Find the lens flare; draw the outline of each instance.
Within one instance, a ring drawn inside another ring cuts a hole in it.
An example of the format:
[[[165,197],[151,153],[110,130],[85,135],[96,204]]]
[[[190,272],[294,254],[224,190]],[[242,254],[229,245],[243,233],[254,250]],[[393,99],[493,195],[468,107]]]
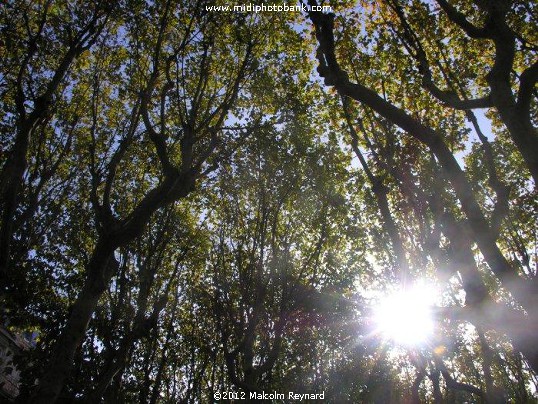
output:
[[[434,324],[431,311],[431,306],[435,299],[435,293],[434,289],[423,284],[416,284],[415,286],[398,291],[381,299],[374,311],[374,320],[376,327],[376,332],[384,337],[398,344],[406,346],[415,346],[426,343],[433,333],[434,328]]]

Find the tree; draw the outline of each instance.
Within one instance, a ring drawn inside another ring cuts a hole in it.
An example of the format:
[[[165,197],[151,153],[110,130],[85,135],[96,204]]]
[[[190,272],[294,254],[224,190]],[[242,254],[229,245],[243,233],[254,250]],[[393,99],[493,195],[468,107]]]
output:
[[[536,294],[534,278],[528,279],[517,274],[521,271],[507,259],[496,243],[497,235],[491,228],[491,222],[487,219],[474,194],[472,187],[449,147],[449,139],[443,136],[441,120],[436,126],[431,126],[427,108],[425,118],[415,117],[410,110],[414,105],[407,106],[406,99],[402,99],[398,104],[387,100],[388,94],[378,95],[368,84],[368,79],[364,79],[356,72],[355,81],[350,80],[350,76],[340,65],[335,46],[334,15],[310,12],[310,17],[314,25],[318,42],[317,58],[319,62],[318,72],[325,80],[325,84],[335,87],[342,96],[358,101],[392,124],[396,125],[428,149],[442,169],[442,175],[447,178],[458,199],[466,219],[465,223],[472,235],[472,242],[476,242],[487,263],[500,282],[529,313],[528,318],[521,313],[506,312],[521,330],[530,330],[536,322],[533,307],[533,299]],[[426,76],[421,81],[427,89],[436,91],[428,75],[426,56],[417,36],[412,30],[398,2],[380,3],[380,13],[383,18],[387,8],[392,10],[402,25],[403,47],[406,53],[417,58],[421,64],[419,73]],[[534,369],[538,368],[536,361],[537,356],[533,339],[534,331],[518,331],[511,334],[518,348],[524,353]],[[496,7],[492,1],[490,6],[484,6],[490,20],[506,16],[508,10],[504,7]],[[372,47],[385,45],[386,30],[380,37],[379,44],[373,43]],[[483,105],[477,101],[472,101],[470,105],[465,104],[464,110]],[[520,90],[525,94],[528,83],[525,77]],[[471,298],[481,302],[480,294],[475,290]],[[410,85],[409,92],[415,96],[420,93]],[[389,31],[393,24],[389,21],[384,29]],[[493,79],[489,84],[494,87],[500,84]],[[448,15],[454,17],[454,9],[450,7]],[[532,172],[532,163],[526,159],[527,165]],[[527,131],[527,137],[531,139],[534,133]],[[451,101],[455,102],[455,94],[450,93]],[[531,75],[532,65],[524,76]],[[408,72],[410,68],[403,63],[402,67]],[[502,53],[500,42],[496,50]],[[413,40],[414,52],[409,42]],[[495,65],[494,72],[501,67]],[[417,63],[412,58],[411,63]],[[512,137],[519,136],[511,133]]]
[[[15,264],[10,263],[11,246],[16,235],[23,238],[28,235],[19,231],[37,212],[42,189],[56,172],[63,157],[70,147],[74,128],[78,121],[76,104],[74,110],[55,119],[58,106],[62,105],[69,87],[66,80],[75,61],[93,46],[107,25],[114,8],[106,2],[98,1],[92,3],[88,14],[86,7],[69,7],[65,10],[49,1],[32,4],[22,1],[7,5],[3,10],[3,19],[6,23],[3,30],[5,40],[2,44],[6,51],[6,57],[3,62],[2,71],[7,73],[2,77],[4,118],[3,127],[6,134],[2,146],[7,151],[3,156],[0,185],[2,217],[0,231],[0,276],[2,289],[12,286],[11,280],[16,277]],[[42,164],[28,178],[24,178],[29,165],[28,156],[30,147],[38,148],[33,157]],[[57,160],[47,155],[48,150],[59,151]],[[62,137],[55,133],[66,129],[69,135]]]
[[[39,2],[11,1],[2,8],[0,83],[2,97],[1,212],[2,325],[30,341],[34,348],[20,353],[14,362],[23,375],[19,402],[210,402],[224,390],[250,399],[250,393],[268,392],[324,393],[329,402],[528,402],[536,396],[536,192],[533,181],[536,113],[534,6],[525,2],[385,0],[333,3],[333,12],[236,12],[223,2],[170,0],[75,3],[56,0]],[[415,311],[405,301],[392,299],[392,310],[402,317],[383,324],[382,303],[420,284],[436,287],[435,299],[428,303],[420,290],[406,300],[425,300]],[[401,341],[397,333],[412,331],[425,308],[430,332],[418,342]]]
[[[232,162],[233,171],[228,169],[221,173],[218,189],[219,206],[213,218],[215,238],[209,269],[213,279],[214,297],[213,308],[217,333],[221,342],[229,380],[237,387],[248,393],[266,391],[286,375],[287,371],[282,369],[283,375],[274,374],[278,359],[283,356],[295,357],[305,322],[311,326],[313,333],[322,332],[332,317],[353,318],[349,312],[353,305],[344,298],[351,286],[353,276],[346,268],[335,250],[345,242],[343,234],[334,224],[344,218],[342,187],[331,179],[329,173],[343,172],[342,156],[333,143],[327,148],[314,140],[312,124],[306,123],[299,104],[297,110],[284,120],[282,130],[275,134],[270,128],[258,130],[256,138],[246,144]]]
[[[226,30],[214,30],[215,24],[232,23],[230,18],[218,21],[203,12],[201,5],[163,3],[158,17],[152,26],[140,19],[141,3],[128,3],[123,11],[123,33],[120,21],[101,43],[101,47],[88,58],[95,63],[92,81],[71,90],[73,95],[85,95],[83,91],[90,90],[92,110],[86,136],[80,140],[80,145],[89,147],[90,200],[95,216],[95,241],[84,269],[86,280],[57,343],[57,347],[37,394],[43,400],[49,400],[58,395],[97,303],[112,276],[119,269],[113,251],[133,241],[140,234],[157,208],[190,194],[197,179],[207,174],[205,162],[219,143],[219,132],[236,100],[241,84],[254,66],[255,36],[246,37],[248,25],[235,32],[231,43],[226,44]],[[162,171],[150,170],[150,181],[140,185],[141,199],[130,206],[115,207],[120,201],[115,182],[117,172],[135,142],[152,143]],[[101,30],[101,10],[100,5],[80,33],[67,32],[72,38],[64,60],[42,98],[45,105],[49,102],[72,60],[95,42]],[[24,161],[13,154],[5,167],[5,216],[11,220],[15,201],[7,200],[18,193],[15,188],[24,170],[24,164],[11,176],[11,163]],[[19,95],[18,101],[21,129],[18,136],[26,145],[31,129],[48,110],[36,107],[29,123],[24,123],[24,102]],[[113,75],[106,77],[98,69],[103,61],[98,58],[110,49],[116,58],[109,67],[133,72],[132,81]],[[225,48],[231,49],[238,64],[214,76],[214,67],[226,59]],[[46,22],[49,3],[40,13],[38,35],[29,34],[32,42],[37,40]],[[185,21],[179,14],[179,7],[192,9],[191,17]],[[8,247],[11,227],[9,220],[3,222]],[[21,93],[26,67],[24,63],[18,78]],[[112,94],[108,85],[118,81],[120,92]],[[31,59],[36,45],[31,44],[25,59]],[[171,24],[177,22],[182,28],[171,34]],[[24,157],[28,148],[16,146],[16,150]],[[124,47],[117,39],[118,31],[124,36]],[[152,29],[156,40],[148,42]],[[176,111],[176,116],[169,118],[171,111]],[[122,113],[129,118],[121,119]],[[184,104],[186,96],[190,101]]]

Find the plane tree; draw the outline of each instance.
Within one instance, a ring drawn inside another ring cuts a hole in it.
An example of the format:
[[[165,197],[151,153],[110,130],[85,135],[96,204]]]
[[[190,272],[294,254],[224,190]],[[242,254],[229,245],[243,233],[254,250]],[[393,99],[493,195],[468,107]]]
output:
[[[533,174],[533,159],[519,141],[524,137],[532,143],[536,138],[531,118],[535,113],[533,94],[535,64],[533,60],[532,33],[516,12],[530,9],[518,3],[479,2],[464,12],[442,0],[435,5],[418,2],[363,2],[356,8],[343,9],[339,15],[309,12],[318,44],[317,51],[318,71],[327,86],[334,87],[342,99],[357,153],[358,133],[373,131],[364,127],[365,118],[382,140],[372,152],[374,157],[383,154],[392,159],[384,162],[380,175],[367,174],[374,190],[381,187],[385,178],[404,192],[414,209],[422,209],[429,204],[438,231],[460,246],[453,249],[459,253],[455,258],[470,284],[465,289],[468,301],[483,304],[489,292],[508,291],[525,312],[506,307],[506,302],[485,313],[505,319],[500,321],[473,312],[469,303],[466,307],[467,319],[486,327],[506,332],[534,370],[537,366],[534,336],[536,283],[535,268],[528,270],[527,259],[512,260],[513,248],[502,248],[511,242],[498,232],[500,225],[508,216],[514,220],[510,210],[522,211],[516,205],[518,198],[532,198],[535,189],[529,179]],[[479,155],[473,154],[483,167],[481,193],[461,166],[455,154],[464,151],[471,127],[482,145]],[[412,253],[410,247],[402,248],[401,234],[386,208],[382,190],[376,194],[394,252],[398,258],[400,274],[407,269],[404,256]],[[500,139],[492,146],[480,126],[475,109],[486,108]],[[499,173],[502,163],[530,174],[516,189],[509,186],[510,180]],[[485,264],[499,283],[485,288],[479,278],[464,270]],[[508,104],[523,114],[517,119],[527,128],[524,134],[513,127],[504,109]],[[394,157],[394,137],[406,149],[404,154]],[[427,236],[420,244],[425,256],[433,251]],[[527,257],[532,244],[520,244],[519,257]],[[349,111],[349,104],[355,100],[362,112]],[[509,160],[500,160],[502,147],[512,156]],[[515,44],[507,40],[510,35],[522,45],[515,52]],[[437,180],[426,186],[416,185],[430,178]],[[529,211],[516,219],[526,223]],[[469,49],[469,33],[476,46]],[[466,12],[474,17],[473,23],[464,17]],[[434,186],[431,197],[423,193]],[[518,149],[519,157],[507,151]],[[501,81],[506,91],[500,96]],[[441,191],[450,199],[443,202]],[[474,29],[482,22],[480,34]],[[416,228],[409,236],[416,238]],[[409,224],[407,217],[401,224]]]

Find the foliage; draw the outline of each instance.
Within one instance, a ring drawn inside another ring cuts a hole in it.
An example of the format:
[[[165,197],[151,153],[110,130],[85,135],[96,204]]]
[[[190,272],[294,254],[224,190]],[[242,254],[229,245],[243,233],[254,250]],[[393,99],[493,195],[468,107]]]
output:
[[[524,1],[368,0],[333,4],[334,13],[246,13],[209,11],[223,2],[181,0],[68,2],[15,0],[2,5],[0,82],[2,116],[0,146],[0,291],[2,323],[15,333],[30,333],[34,347],[15,360],[22,373],[21,402],[87,401],[92,402],[211,402],[217,391],[324,393],[328,402],[531,402],[536,399],[538,360],[536,293],[537,79],[535,5]],[[402,347],[376,333],[372,312],[382,293],[425,279],[438,287],[435,334],[424,346]]]

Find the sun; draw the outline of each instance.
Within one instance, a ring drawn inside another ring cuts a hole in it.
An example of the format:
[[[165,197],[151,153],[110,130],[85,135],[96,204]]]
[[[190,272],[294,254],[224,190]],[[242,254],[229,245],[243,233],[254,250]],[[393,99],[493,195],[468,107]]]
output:
[[[374,309],[373,318],[376,328],[376,332],[386,339],[391,340],[397,344],[405,346],[416,346],[421,345],[427,342],[433,334],[434,328],[434,323],[431,311],[431,307],[435,299],[435,293],[434,289],[424,284],[420,283],[411,287],[400,290],[394,293],[381,298],[378,304]]]

